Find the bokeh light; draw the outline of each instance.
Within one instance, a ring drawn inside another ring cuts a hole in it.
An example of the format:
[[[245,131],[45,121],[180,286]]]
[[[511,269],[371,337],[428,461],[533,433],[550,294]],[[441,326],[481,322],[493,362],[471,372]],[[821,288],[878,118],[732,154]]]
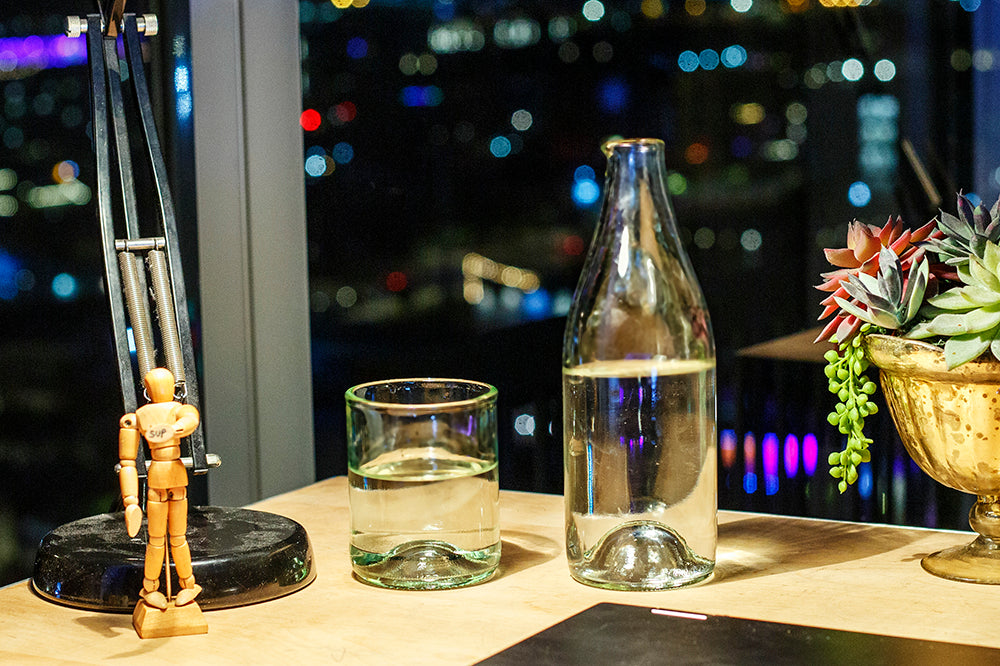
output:
[[[734,11],[740,13],[744,13],[750,10],[753,4],[753,0],[730,0],[730,5]]]
[[[855,58],[850,58],[852,59],[845,60],[842,66],[841,71],[842,76],[848,81],[855,82],[861,79],[864,74],[865,69],[863,63],[859,60]]]
[[[321,115],[314,109],[309,108],[303,111],[300,115],[300,124],[303,129],[307,131],[315,131],[321,126]]]
[[[574,170],[574,181],[587,180],[596,180],[596,175],[594,169],[588,165],[581,165]]]
[[[678,196],[685,194],[688,187],[687,179],[681,174],[677,172],[673,172],[668,175],[667,180],[668,189],[671,195]]]
[[[847,199],[854,207],[862,207],[866,206],[871,202],[872,194],[869,185],[862,181],[857,181],[849,185]]]
[[[746,136],[741,135],[736,137],[732,140],[730,150],[733,156],[739,158],[746,158],[753,154],[753,142]]]
[[[753,102],[733,105],[730,110],[730,115],[736,123],[743,125],[754,125],[763,121],[766,115],[764,107],[760,103]]]
[[[640,7],[640,11],[646,18],[653,19],[659,19],[664,13],[664,6],[662,0],[642,0]]]
[[[406,274],[401,271],[393,271],[388,274],[385,284],[387,289],[392,292],[399,292],[405,289],[408,284],[408,280]]]
[[[877,62],[873,68],[873,72],[877,79],[884,82],[892,81],[896,74],[896,66],[891,60],[883,59]]]
[[[335,294],[335,300],[342,308],[349,308],[356,304],[358,297],[357,291],[352,287],[346,285],[339,288]]]
[[[443,91],[437,86],[431,85],[425,86],[414,85],[404,87],[400,93],[400,100],[403,105],[407,107],[436,107],[442,103],[444,96]]]
[[[334,117],[339,124],[344,124],[353,121],[357,115],[356,105],[350,101],[345,101],[345,102],[335,105],[333,112]]]
[[[715,234],[713,230],[706,227],[701,227],[694,232],[693,241],[696,246],[701,249],[709,249],[715,244]]]
[[[511,154],[512,146],[511,142],[506,136],[497,136],[491,139],[489,146],[490,153],[495,157],[500,158],[504,158]]]
[[[690,50],[686,50],[679,54],[677,60],[679,69],[685,72],[693,72],[700,66],[698,54]]]
[[[67,273],[60,273],[53,278],[51,285],[51,290],[56,297],[63,300],[70,300],[74,298],[78,291],[78,286],[76,278]]]
[[[59,162],[53,167],[52,174],[53,181],[57,183],[66,183],[75,180],[79,175],[79,167],[77,163],[71,160],[65,160]]]
[[[618,114],[624,112],[628,106],[629,96],[629,88],[627,83],[623,79],[615,78],[610,78],[602,81],[598,87],[598,103],[602,111],[611,114]]]
[[[583,240],[579,235],[571,234],[565,237],[562,242],[562,247],[563,253],[569,256],[578,256],[582,254],[585,248],[585,244]]]
[[[685,11],[692,16],[700,16],[706,11],[706,4],[705,0],[685,0]]]
[[[704,164],[709,158],[710,153],[709,148],[706,144],[699,142],[694,142],[685,149],[684,158],[689,164],[696,165]]]
[[[533,416],[529,414],[521,414],[516,417],[514,424],[514,429],[519,435],[526,436],[533,436],[535,431],[535,420]]]
[[[744,230],[740,237],[740,244],[747,252],[754,252],[760,249],[762,245],[762,234],[756,229],[751,228]]]
[[[347,56],[353,59],[360,59],[365,57],[368,52],[368,44],[366,40],[360,37],[355,37],[348,40],[346,47]]]
[[[585,19],[592,22],[596,22],[601,20],[605,14],[606,9],[603,3],[598,0],[587,0],[582,7],[582,13]]]
[[[326,159],[324,155],[313,154],[306,158],[304,166],[306,174],[313,177],[319,177],[325,175],[327,168]]]
[[[967,71],[972,65],[972,56],[968,50],[962,49],[955,49],[951,55],[950,61],[953,68],[957,71]]]
[[[588,179],[580,179],[575,182],[572,189],[572,199],[577,205],[586,207],[596,203],[600,197],[601,192],[598,184],[594,180]]]
[[[801,124],[805,122],[808,116],[808,110],[804,104],[797,102],[793,102],[786,107],[785,116],[789,123],[796,124]]]
[[[720,55],[713,49],[703,49],[698,56],[699,64],[704,70],[709,71],[716,69],[720,63]]]
[[[783,447],[784,470],[787,478],[793,478],[798,474],[799,468],[799,439],[793,434],[788,434],[785,439]]]
[[[514,112],[511,117],[511,124],[517,131],[525,131],[530,128],[533,123],[533,117],[531,113],[523,108]]]
[[[734,68],[739,67],[746,63],[747,59],[747,53],[744,47],[740,45],[731,45],[722,50],[721,57],[721,61],[724,66],[728,68]]]

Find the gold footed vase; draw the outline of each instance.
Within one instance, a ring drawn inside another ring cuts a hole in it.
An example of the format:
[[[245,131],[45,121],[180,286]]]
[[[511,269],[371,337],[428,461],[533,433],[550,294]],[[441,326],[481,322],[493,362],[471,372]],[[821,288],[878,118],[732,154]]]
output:
[[[969,524],[979,536],[969,544],[946,549],[922,558],[922,568],[935,575],[952,580],[1000,585],[1000,362],[994,360],[970,362],[948,371],[941,348],[918,341],[874,334],[865,336],[866,353],[872,364],[879,368],[882,388],[899,435],[910,456],[930,476],[944,485],[977,496],[977,502],[970,511]]]

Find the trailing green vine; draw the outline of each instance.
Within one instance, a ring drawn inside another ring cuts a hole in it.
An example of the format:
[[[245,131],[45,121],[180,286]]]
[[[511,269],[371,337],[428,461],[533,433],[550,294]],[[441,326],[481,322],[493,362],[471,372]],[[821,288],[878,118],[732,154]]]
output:
[[[858,478],[857,465],[870,461],[869,445],[873,440],[864,436],[864,418],[877,412],[878,406],[869,398],[877,390],[877,386],[864,375],[869,365],[861,345],[864,335],[871,327],[866,324],[861,329],[861,335],[855,335],[845,343],[838,343],[838,350],[828,350],[824,356],[827,363],[825,370],[829,391],[838,397],[835,408],[828,416],[829,423],[838,427],[839,432],[847,436],[845,450],[831,453],[828,460],[831,467],[830,474],[839,480],[838,489],[843,494]]]

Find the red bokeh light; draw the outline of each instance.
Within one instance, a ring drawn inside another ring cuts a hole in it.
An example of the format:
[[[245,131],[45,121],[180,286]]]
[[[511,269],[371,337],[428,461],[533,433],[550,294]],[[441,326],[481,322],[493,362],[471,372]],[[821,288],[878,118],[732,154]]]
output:
[[[696,165],[705,163],[709,157],[709,148],[705,143],[696,142],[689,145],[685,151],[685,160],[691,164]]]
[[[321,115],[314,109],[305,109],[300,116],[300,124],[305,131],[315,131],[320,127],[321,121]]]
[[[582,254],[585,248],[584,241],[580,236],[574,235],[570,235],[563,238],[562,247],[563,251],[566,255],[575,256]]]
[[[347,101],[336,105],[334,109],[336,117],[341,123],[346,123],[354,120],[357,114],[356,106],[353,102]]]
[[[398,292],[406,288],[407,284],[407,277],[402,271],[393,271],[386,277],[386,286],[389,291]]]

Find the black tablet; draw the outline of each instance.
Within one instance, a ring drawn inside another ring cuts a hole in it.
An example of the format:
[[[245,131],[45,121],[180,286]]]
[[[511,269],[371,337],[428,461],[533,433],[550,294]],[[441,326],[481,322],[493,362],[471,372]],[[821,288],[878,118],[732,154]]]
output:
[[[654,664],[768,665],[803,664],[814,666],[829,664],[874,665],[887,664],[924,665],[958,664],[965,666],[1000,663],[1000,649],[762,621],[732,617],[608,603],[600,603],[480,662],[492,666],[539,666],[549,664],[627,664],[631,666]]]

